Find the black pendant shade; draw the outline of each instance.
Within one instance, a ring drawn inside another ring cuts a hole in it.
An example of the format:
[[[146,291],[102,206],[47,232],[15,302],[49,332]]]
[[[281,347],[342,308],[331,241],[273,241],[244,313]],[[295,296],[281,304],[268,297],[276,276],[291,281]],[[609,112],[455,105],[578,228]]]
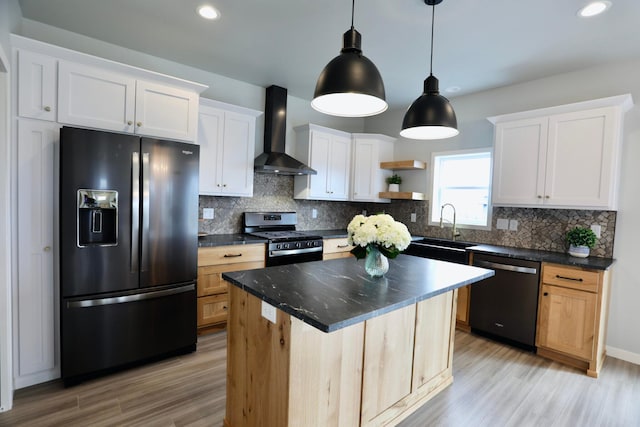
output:
[[[422,95],[414,101],[405,114],[400,135],[403,137],[413,139],[440,139],[452,137],[458,134],[456,115],[452,107],[447,98],[439,94],[439,83],[437,78],[432,74],[433,54],[434,13],[436,4],[438,4],[443,0],[425,0],[426,4],[432,6],[431,51],[430,70],[430,74],[424,82],[424,90]]]
[[[457,123],[455,112],[452,107],[447,98],[439,94],[438,84],[438,80],[435,76],[431,75],[424,82],[424,91],[422,95],[414,101],[405,114],[400,135],[406,138],[415,139],[439,139],[452,137],[458,134]]]
[[[343,48],[340,54],[328,63],[319,76],[311,104],[314,109],[326,114],[347,117],[363,117],[378,114],[384,111],[389,107],[386,101],[384,85],[380,74],[374,63],[362,54],[361,45],[361,35],[352,25],[351,29],[344,33],[343,40]],[[353,8],[352,10],[352,24],[353,22]]]

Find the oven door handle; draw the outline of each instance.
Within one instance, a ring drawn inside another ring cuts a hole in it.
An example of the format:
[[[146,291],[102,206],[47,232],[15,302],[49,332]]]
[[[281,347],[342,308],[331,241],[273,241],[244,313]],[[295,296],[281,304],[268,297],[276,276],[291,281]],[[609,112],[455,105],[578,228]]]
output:
[[[503,270],[515,272],[519,273],[532,274],[537,274],[537,269],[535,268],[517,266],[499,263],[490,262],[481,260],[477,260],[473,262],[475,266],[493,269]]]
[[[288,250],[282,250],[270,251],[269,256],[271,257],[275,257],[291,255],[297,255],[310,253],[317,252],[321,252],[323,247],[315,247],[313,248],[296,249]]]

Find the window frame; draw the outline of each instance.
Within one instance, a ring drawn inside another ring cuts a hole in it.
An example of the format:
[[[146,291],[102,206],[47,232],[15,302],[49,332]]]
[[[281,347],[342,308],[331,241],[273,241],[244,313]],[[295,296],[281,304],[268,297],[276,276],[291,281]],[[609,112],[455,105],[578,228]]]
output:
[[[481,154],[488,154],[490,158],[488,195],[487,206],[487,216],[486,225],[479,225],[467,224],[456,222],[456,229],[492,230],[492,214],[493,207],[491,199],[492,197],[493,175],[493,164],[494,156],[492,147],[481,148],[433,152],[431,154],[431,164],[429,176],[430,180],[429,185],[429,197],[428,222],[428,226],[439,226],[440,222],[440,217],[434,220],[433,213],[433,206],[435,201],[434,188],[436,165],[438,157],[448,157]]]

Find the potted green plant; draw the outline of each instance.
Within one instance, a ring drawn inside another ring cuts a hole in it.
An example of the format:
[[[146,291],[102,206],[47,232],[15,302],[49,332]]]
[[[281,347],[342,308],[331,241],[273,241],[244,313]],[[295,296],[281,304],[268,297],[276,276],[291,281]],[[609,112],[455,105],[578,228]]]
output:
[[[569,244],[569,248],[568,253],[572,256],[584,258],[588,257],[591,249],[595,246],[597,238],[595,234],[590,228],[577,226],[567,232],[566,240]]]
[[[402,178],[399,175],[395,174],[386,178],[386,181],[389,186],[388,191],[391,192],[399,192],[399,186],[402,182]]]

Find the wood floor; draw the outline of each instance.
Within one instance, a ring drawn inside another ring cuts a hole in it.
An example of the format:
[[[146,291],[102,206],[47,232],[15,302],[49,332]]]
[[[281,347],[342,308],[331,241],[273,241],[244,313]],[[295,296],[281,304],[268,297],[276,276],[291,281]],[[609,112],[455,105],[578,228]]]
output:
[[[580,371],[551,362],[531,354],[462,332],[457,332],[454,359],[454,383],[403,423],[402,427],[445,426],[640,426],[640,366],[608,358],[598,380],[592,379]],[[221,426],[224,414],[226,353],[226,334],[222,332],[198,338],[198,350],[194,353],[123,372],[66,389],[57,381],[17,391],[14,397],[14,410],[0,414],[0,426]]]

